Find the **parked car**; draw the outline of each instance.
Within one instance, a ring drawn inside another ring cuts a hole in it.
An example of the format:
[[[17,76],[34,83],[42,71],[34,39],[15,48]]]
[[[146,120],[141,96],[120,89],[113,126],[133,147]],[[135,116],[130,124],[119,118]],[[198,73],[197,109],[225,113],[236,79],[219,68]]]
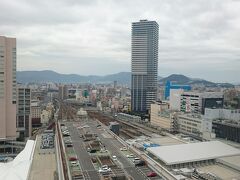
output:
[[[135,163],[135,166],[144,166],[145,165],[145,161],[141,160],[139,162]]]
[[[108,170],[108,165],[102,165],[103,166],[100,168],[105,169],[107,168]]]
[[[121,149],[120,147],[120,151],[127,151],[127,147],[122,147]]]
[[[77,161],[71,161],[71,165],[74,166],[78,166],[78,165]]]
[[[114,155],[113,154],[112,158],[115,162],[117,159],[118,158]]]
[[[97,171],[100,173],[105,174],[111,172],[111,168],[107,168],[109,167],[105,168],[101,168]]]
[[[93,149],[89,151],[91,152],[89,153],[96,153],[97,150]]]
[[[149,172],[148,174],[147,172],[147,177],[156,177],[157,175],[157,173],[155,172]]]
[[[102,149],[101,148],[100,153],[106,153],[109,152],[105,149]]]
[[[130,158],[134,158],[134,154],[129,154],[125,157]]]
[[[71,157],[70,156],[69,161],[76,161],[77,159],[77,157]]]
[[[141,161],[141,159],[137,157],[133,159],[134,164],[135,163],[139,163],[137,162]]]
[[[68,144],[65,146],[69,147],[73,147],[73,144]]]

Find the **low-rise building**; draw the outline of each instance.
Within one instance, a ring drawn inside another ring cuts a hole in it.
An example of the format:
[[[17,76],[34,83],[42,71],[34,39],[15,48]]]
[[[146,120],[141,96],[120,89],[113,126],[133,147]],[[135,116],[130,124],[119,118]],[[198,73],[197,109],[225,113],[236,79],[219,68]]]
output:
[[[215,109],[205,108],[205,111],[204,118],[212,121],[212,127],[213,131],[216,135],[217,138],[221,138],[229,140],[240,143],[240,109]]]
[[[238,122],[230,120],[214,120],[212,124],[213,128],[213,130],[215,133],[217,138],[221,138],[232,141],[239,143],[240,143],[240,122]]]
[[[206,92],[202,93],[198,92],[184,92],[181,96],[181,110],[182,112],[191,113],[199,113],[204,114],[204,112],[205,108],[223,108],[223,93],[221,92]]]
[[[205,118],[215,120],[213,119],[231,120],[235,121],[240,122],[240,109],[225,109],[219,108],[217,109],[205,108],[205,114],[204,116]]]
[[[210,120],[204,119],[201,115],[197,114],[181,114],[183,115],[178,115],[178,124],[179,132],[186,134],[191,135],[195,137],[206,139],[210,139],[215,137],[215,136],[212,132],[212,121]]]
[[[49,123],[50,117],[50,112],[46,110],[43,110],[41,114],[41,124],[45,124],[45,125]]]
[[[32,123],[32,127],[37,127],[41,126],[41,115],[42,109],[41,111],[40,101],[36,100],[32,100],[31,103],[31,115],[32,121],[31,119]]]
[[[141,117],[139,116],[132,115],[124,113],[118,113],[117,116],[117,118],[121,120],[132,121],[140,121],[141,119]]]
[[[150,115],[150,121],[151,125],[159,127],[168,131],[173,132],[177,130],[177,124],[176,113],[172,112],[171,112],[167,109],[169,108],[168,104],[164,103],[165,104],[159,103],[154,103],[156,104],[151,104]]]
[[[175,111],[180,111],[181,109],[181,95],[183,94],[184,90],[182,89],[170,89],[170,96],[169,98],[170,110]]]

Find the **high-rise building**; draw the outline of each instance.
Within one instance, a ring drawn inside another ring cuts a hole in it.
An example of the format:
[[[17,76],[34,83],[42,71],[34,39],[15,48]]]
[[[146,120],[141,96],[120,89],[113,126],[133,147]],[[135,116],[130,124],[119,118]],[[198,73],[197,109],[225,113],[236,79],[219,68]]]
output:
[[[16,39],[14,38],[9,38],[2,36],[0,36],[0,140],[7,140],[16,139]]]
[[[158,39],[159,27],[156,21],[140,20],[140,22],[136,22],[132,23],[132,62],[131,66],[132,76],[131,83],[132,81],[131,94],[131,107],[132,111],[145,113],[150,107],[151,102],[156,100],[157,96],[157,89],[158,67]]]
[[[23,139],[24,141],[24,138],[31,136],[32,123],[31,118],[31,89],[29,88],[19,87],[17,90],[17,130],[19,133],[19,138]]]
[[[58,91],[59,95],[59,99],[61,100],[63,100],[67,99],[68,95],[68,89],[67,85],[60,85],[59,88],[59,93]]]

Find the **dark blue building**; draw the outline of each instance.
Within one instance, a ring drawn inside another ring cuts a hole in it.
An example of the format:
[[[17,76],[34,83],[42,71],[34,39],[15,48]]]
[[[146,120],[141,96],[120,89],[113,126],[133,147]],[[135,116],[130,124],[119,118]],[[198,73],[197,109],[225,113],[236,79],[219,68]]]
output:
[[[168,99],[170,95],[170,89],[180,89],[187,90],[187,91],[191,90],[191,86],[189,85],[174,85],[169,81],[167,81],[165,87],[165,99]]]

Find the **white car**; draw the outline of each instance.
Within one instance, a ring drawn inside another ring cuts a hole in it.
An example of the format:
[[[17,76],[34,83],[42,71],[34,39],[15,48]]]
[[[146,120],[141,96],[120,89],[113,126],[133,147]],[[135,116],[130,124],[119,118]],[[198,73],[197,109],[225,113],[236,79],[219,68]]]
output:
[[[114,154],[114,156],[112,156],[112,158],[115,162],[117,159],[117,158]]]
[[[77,161],[72,161],[70,162],[72,166],[78,166],[78,165]]]
[[[84,125],[83,128],[90,128],[90,126],[88,125]]]
[[[105,149],[101,149],[100,152],[101,153],[107,153],[109,151]]]
[[[102,169],[108,169],[108,165],[104,165],[103,164]]]
[[[137,157],[133,159],[133,162],[136,163],[140,162],[141,159]]]
[[[134,155],[132,154],[130,154],[125,157],[129,158],[134,158]]]
[[[101,173],[107,173],[111,172],[111,168],[100,168],[98,172]]]
[[[121,149],[120,147],[120,151],[127,151],[127,147],[122,147]]]

